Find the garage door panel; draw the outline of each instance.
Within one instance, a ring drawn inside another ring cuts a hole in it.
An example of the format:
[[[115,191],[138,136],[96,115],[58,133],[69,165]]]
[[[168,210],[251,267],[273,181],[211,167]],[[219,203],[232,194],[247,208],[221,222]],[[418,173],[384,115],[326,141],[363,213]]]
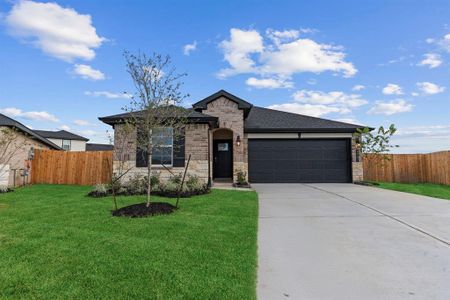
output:
[[[259,182],[264,183],[276,182],[280,183],[301,182],[350,182],[350,152],[349,139],[331,140],[320,140],[249,140],[248,154],[249,162],[249,181],[255,183]]]

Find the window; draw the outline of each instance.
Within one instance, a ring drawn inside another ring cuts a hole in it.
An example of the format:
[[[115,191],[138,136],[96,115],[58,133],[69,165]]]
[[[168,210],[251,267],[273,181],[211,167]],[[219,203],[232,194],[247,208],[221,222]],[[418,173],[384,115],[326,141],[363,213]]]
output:
[[[152,165],[172,165],[173,149],[173,128],[155,128],[152,133],[152,144],[153,148],[152,161]]]
[[[71,140],[62,140],[62,146],[63,150],[70,151],[71,149]]]
[[[173,128],[167,128],[159,128],[153,129],[152,138],[152,165],[158,165],[173,166]],[[137,148],[136,165],[138,167],[147,167],[148,156],[146,150]],[[141,132],[137,134],[145,134]]]

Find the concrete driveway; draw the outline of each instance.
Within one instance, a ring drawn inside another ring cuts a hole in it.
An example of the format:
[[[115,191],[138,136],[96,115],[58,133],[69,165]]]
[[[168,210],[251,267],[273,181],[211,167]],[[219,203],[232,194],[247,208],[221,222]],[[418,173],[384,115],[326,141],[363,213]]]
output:
[[[369,187],[347,184],[253,184],[259,195],[260,207],[258,242],[259,261],[257,294],[259,299],[433,299],[450,299],[450,201]]]

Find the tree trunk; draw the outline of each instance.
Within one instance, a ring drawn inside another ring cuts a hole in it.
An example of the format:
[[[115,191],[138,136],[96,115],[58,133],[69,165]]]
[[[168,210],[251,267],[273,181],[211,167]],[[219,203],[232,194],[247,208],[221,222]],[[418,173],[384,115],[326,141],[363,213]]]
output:
[[[148,142],[147,153],[148,153],[147,172],[147,202],[146,206],[149,207],[150,207],[151,201],[151,175],[152,155],[152,143],[151,145],[152,137],[152,132],[150,129],[149,133]]]

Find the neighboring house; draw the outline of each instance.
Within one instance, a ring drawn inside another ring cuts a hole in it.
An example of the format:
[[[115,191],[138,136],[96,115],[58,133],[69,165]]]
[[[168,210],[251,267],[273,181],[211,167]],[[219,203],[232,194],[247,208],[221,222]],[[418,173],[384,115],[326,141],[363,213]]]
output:
[[[4,136],[2,129],[8,128],[14,130],[13,135],[14,133],[13,143],[6,147],[4,145],[0,145],[4,149],[0,149],[0,160],[5,160],[0,162],[0,184],[5,184],[11,187],[15,183],[18,185],[24,182],[24,178],[30,180],[30,176],[22,176],[31,171],[31,164],[29,159],[33,149],[48,149],[61,150],[60,147],[19,122],[8,117],[0,113],[0,135]],[[8,160],[4,158],[8,156]]]
[[[245,171],[250,183],[260,183],[347,182],[362,180],[363,172],[356,145],[357,141],[356,130],[365,126],[351,124],[258,107],[223,90],[222,90],[194,104],[189,115],[184,137],[167,146],[170,154],[163,157],[153,157],[154,168],[163,179],[171,176],[167,170],[158,164],[162,159],[173,173],[180,173],[185,165],[187,157],[192,155],[188,173],[197,175],[203,180],[211,183],[215,181],[236,179],[236,171]],[[136,146],[136,129],[128,138],[132,146],[127,156],[128,162],[133,168],[127,175],[132,176],[137,173],[145,175],[147,163]],[[98,118],[105,123],[113,126],[117,138],[123,130],[125,120],[130,117],[129,113]]]
[[[38,134],[44,137],[60,147],[64,150],[69,151],[86,151],[86,144],[89,139],[72,133],[64,130],[55,131],[37,130],[33,130]]]
[[[88,143],[86,143],[86,151],[110,151],[114,150],[114,145],[108,144],[89,143]]]

